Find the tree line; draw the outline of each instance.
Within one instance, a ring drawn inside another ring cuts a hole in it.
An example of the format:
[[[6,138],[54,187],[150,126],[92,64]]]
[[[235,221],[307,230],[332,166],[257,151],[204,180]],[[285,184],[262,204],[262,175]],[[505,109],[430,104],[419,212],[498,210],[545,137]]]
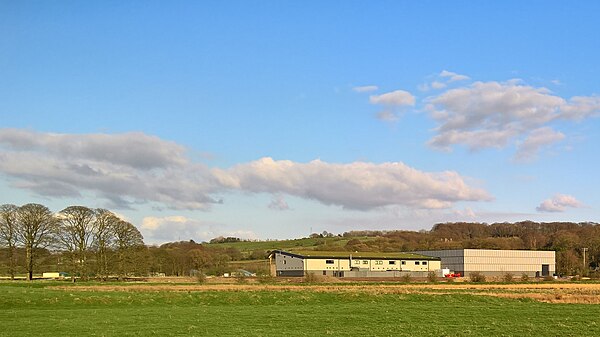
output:
[[[134,225],[120,218],[111,211],[99,208],[95,209],[83,206],[70,206],[56,213],[51,212],[46,206],[38,204],[28,204],[21,206],[6,204],[0,206],[0,275],[9,275],[11,279],[24,274],[30,280],[37,274],[50,271],[66,272],[74,278],[86,279],[93,278],[100,280],[121,279],[131,276],[150,276],[154,275],[177,276],[188,276],[194,273],[218,275],[232,271],[230,261],[251,260],[265,260],[266,250],[257,250],[242,254],[238,249],[231,247],[220,247],[197,243],[192,240],[166,243],[159,246],[145,244],[142,235]],[[210,241],[214,243],[227,243],[244,241],[238,238],[228,237],[218,237]],[[267,265],[263,262],[247,267],[256,272],[267,272]]]
[[[32,279],[36,267],[42,263],[46,268],[66,270],[72,275],[86,279],[91,275],[105,279],[110,275],[117,275],[121,278],[128,273],[136,252],[145,247],[142,236],[135,226],[105,209],[94,209],[83,206],[70,206],[54,214],[45,205],[31,203],[20,206],[5,204],[0,206],[0,246],[3,252],[2,260],[8,274],[13,280],[18,272],[24,271],[28,280]]]
[[[54,214],[45,205],[29,204],[18,206],[6,204],[0,206],[0,274],[11,276],[26,274],[28,279],[33,278],[34,271],[63,271],[83,279],[92,277],[102,280],[132,276],[164,275],[169,276],[187,276],[193,273],[220,275],[233,269],[232,261],[257,260],[255,265],[244,261],[243,268],[256,272],[268,272],[268,267],[264,260],[269,252],[261,248],[242,252],[234,244],[243,240],[231,237],[211,239],[212,244],[198,243],[192,240],[166,243],[159,246],[146,246],[141,234],[135,226],[105,209],[95,209],[82,206],[70,206]],[[509,249],[556,250],[556,272],[565,275],[586,275],[591,273],[600,274],[600,224],[589,222],[576,223],[568,222],[541,223],[530,221],[512,223],[480,223],[460,222],[435,224],[431,230],[411,231],[400,230],[388,231],[351,231],[336,235],[326,232],[310,236],[318,240],[311,249],[325,251],[345,250],[350,251],[395,252],[403,251],[474,248],[479,249]]]

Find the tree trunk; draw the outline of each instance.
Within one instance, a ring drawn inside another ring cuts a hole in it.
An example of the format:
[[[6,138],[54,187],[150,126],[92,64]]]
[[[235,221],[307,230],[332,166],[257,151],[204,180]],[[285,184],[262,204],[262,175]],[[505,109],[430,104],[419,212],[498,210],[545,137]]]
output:
[[[9,271],[11,280],[14,280],[15,276],[15,264],[16,266],[15,259],[15,248],[16,247],[12,246],[10,247],[9,248]]]
[[[33,277],[33,253],[32,248],[28,246],[26,249],[27,268],[28,274],[28,280],[31,281]]]

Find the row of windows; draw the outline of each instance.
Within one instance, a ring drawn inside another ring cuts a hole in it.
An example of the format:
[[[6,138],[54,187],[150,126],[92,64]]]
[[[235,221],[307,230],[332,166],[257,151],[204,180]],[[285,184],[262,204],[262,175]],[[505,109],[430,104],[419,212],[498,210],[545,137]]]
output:
[[[427,265],[427,261],[414,261],[415,265]],[[379,260],[375,260],[374,263],[376,265],[383,265],[385,261]],[[327,264],[335,264],[335,261],[332,259],[328,259],[324,262]],[[391,265],[396,265],[397,261],[393,260],[388,260],[388,264]],[[364,265],[368,265],[370,261],[366,260],[362,260],[362,264]],[[360,260],[354,260],[356,264],[360,264]],[[401,265],[406,265],[406,261],[401,261]],[[287,260],[283,260],[283,264],[287,264]]]
[[[426,265],[429,263],[426,261],[415,261],[415,265]],[[374,263],[376,265],[383,265],[384,263],[384,261],[379,260],[375,260]],[[388,263],[390,265],[396,265],[397,261],[393,260],[389,260]],[[365,265],[366,265],[370,262],[367,260],[362,260],[362,264]],[[360,262],[359,260],[355,260],[355,264],[360,264]],[[402,266],[403,265],[406,265],[406,261],[401,261]],[[333,263],[333,261],[334,260],[326,260],[328,261],[332,261],[331,263]],[[325,262],[328,263],[330,262]]]

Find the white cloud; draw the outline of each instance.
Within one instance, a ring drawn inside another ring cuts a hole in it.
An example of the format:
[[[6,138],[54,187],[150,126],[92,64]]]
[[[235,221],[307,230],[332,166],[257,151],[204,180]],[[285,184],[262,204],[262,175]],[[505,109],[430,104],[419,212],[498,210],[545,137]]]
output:
[[[434,136],[428,143],[431,146],[443,151],[450,151],[453,144],[466,144],[471,151],[476,151],[485,148],[502,148],[506,146],[509,140],[519,134],[514,130],[508,129],[506,130],[498,130],[500,131],[488,130],[461,131],[451,130]]]
[[[438,122],[435,136],[427,143],[432,147],[449,151],[453,145],[462,144],[473,150],[492,147],[502,148],[524,136],[525,140],[520,146],[517,157],[534,157],[537,150],[541,147],[564,138],[563,134],[550,128],[549,123],[558,120],[579,120],[597,115],[600,111],[600,98],[596,96],[584,97],[574,97],[570,100],[554,95],[546,88],[537,88],[521,84],[518,79],[505,82],[476,82],[469,86],[447,90],[439,95],[428,98],[426,108],[432,118]]]
[[[243,239],[257,239],[256,234],[251,231],[239,230],[226,230],[223,224],[204,222],[182,216],[177,216],[155,217],[150,216],[143,218],[140,230],[144,236],[145,240],[152,243],[159,243],[171,241],[184,241],[193,240],[197,242],[206,241],[219,236],[231,236]]]
[[[120,165],[137,169],[151,170],[151,169],[185,165],[188,161],[186,157],[186,149],[181,145],[139,132],[131,132],[119,134],[89,134],[83,135],[71,134],[43,133],[20,129],[0,129],[0,144],[5,144],[14,150],[35,152],[41,151],[66,160],[84,158],[100,162],[109,162],[116,165]]]
[[[543,127],[531,131],[525,140],[517,146],[517,151],[515,155],[515,160],[520,161],[528,161],[535,158],[540,148],[548,146],[553,143],[559,142],[565,138],[565,135],[548,127]]]
[[[354,91],[359,93],[370,92],[378,90],[378,86],[372,85],[369,85],[365,86],[358,86],[353,88],[353,92]]]
[[[577,208],[582,207],[582,204],[574,197],[570,195],[557,194],[550,199],[545,200],[535,209],[539,212],[564,212],[568,207],[573,208]]]
[[[180,145],[143,134],[59,135],[9,129],[0,129],[0,173],[9,178],[13,187],[30,190],[40,195],[59,197],[75,197],[90,193],[109,202],[108,208],[130,208],[138,204],[150,203],[159,208],[182,209],[209,209],[211,205],[223,202],[216,195],[230,191],[253,192],[266,192],[274,195],[285,194],[318,201],[327,205],[338,205],[347,208],[368,209],[390,205],[402,205],[420,208],[448,208],[456,201],[473,200],[489,200],[490,196],[483,190],[468,185],[457,172],[423,172],[401,163],[378,164],[359,162],[344,164],[333,164],[316,160],[309,163],[299,163],[291,161],[274,161],[271,157],[240,164],[228,169],[210,168],[203,164],[191,162]],[[58,149],[68,148],[74,142],[79,144],[77,149],[67,154]],[[168,158],[172,149],[175,158]],[[109,153],[114,149],[118,156]],[[283,207],[283,198],[278,207]],[[105,139],[110,145],[102,144]],[[47,145],[41,140],[49,140]]]
[[[453,82],[467,80],[471,79],[468,76],[459,74],[445,70],[443,70],[439,75],[439,77],[446,78],[448,82]]]
[[[419,91],[428,91],[431,89],[438,90],[446,88],[450,83],[460,81],[468,80],[471,79],[467,76],[444,70],[442,72],[432,77],[436,78],[430,83],[425,83],[418,86]]]
[[[189,162],[184,147],[175,143],[141,133],[107,134],[91,134],[81,135],[44,133],[14,129],[0,129],[0,147],[5,148],[0,154],[0,172],[11,178],[13,186],[33,191],[39,195],[59,197],[78,197],[84,192],[91,192],[108,201],[108,208],[129,208],[136,203],[155,202],[175,209],[208,209],[212,203],[219,203],[210,195],[219,188],[206,165]]]
[[[570,99],[569,103],[561,107],[561,118],[565,119],[576,120],[582,120],[589,117],[596,117],[600,115],[600,96],[575,96]]]
[[[410,106],[414,106],[416,100],[414,96],[408,92],[403,90],[396,90],[396,91],[385,93],[381,95],[371,95],[369,99],[371,104],[383,105],[385,109],[375,115],[377,119],[388,122],[396,122],[399,120],[402,109]]]
[[[372,95],[369,97],[370,103],[375,104],[379,104],[389,106],[415,106],[415,97],[410,93],[406,91],[402,90],[397,90],[379,95]]]
[[[486,201],[492,199],[485,190],[468,186],[459,174],[450,171],[431,173],[419,171],[402,163],[388,163],[378,164],[359,162],[347,164],[333,164],[315,160],[308,163],[298,163],[286,160],[276,161],[270,158],[263,158],[253,162],[237,165],[228,170],[214,169],[214,174],[221,179],[221,183],[233,189],[259,193],[263,192],[275,194],[280,193],[318,201],[327,205],[337,205],[351,209],[368,209],[393,205],[402,205],[419,208],[431,209],[451,207],[454,202],[467,200],[476,201]]]

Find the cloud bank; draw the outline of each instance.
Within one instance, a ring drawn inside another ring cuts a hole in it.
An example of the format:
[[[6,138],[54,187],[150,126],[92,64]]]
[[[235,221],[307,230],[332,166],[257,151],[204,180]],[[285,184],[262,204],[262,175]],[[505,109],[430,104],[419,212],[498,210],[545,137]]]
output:
[[[347,164],[336,164],[315,160],[308,163],[298,163],[287,160],[276,161],[271,158],[263,158],[253,162],[237,165],[227,170],[215,169],[214,173],[224,186],[234,189],[258,193],[280,193],[318,201],[327,205],[336,205],[352,209],[368,209],[392,205],[402,205],[420,208],[448,208],[456,201],[486,201],[492,198],[484,190],[468,186],[458,173],[449,171],[434,173],[421,172],[402,163],[388,163],[378,164],[359,162]]]
[[[135,203],[155,202],[175,209],[206,209],[218,201],[210,195],[220,189],[206,166],[188,161],[184,147],[175,143],[137,132],[110,135],[106,134],[57,134],[15,129],[0,129],[0,172],[11,178],[13,186],[30,190],[42,196],[63,197],[79,197],[85,192],[90,192],[109,201],[108,206],[114,208],[131,208]]]
[[[290,195],[344,208],[365,210],[392,205],[429,209],[448,208],[458,201],[491,201],[491,196],[483,189],[471,186],[457,172],[424,172],[398,162],[377,164],[362,162],[339,164],[317,160],[306,163],[264,158],[248,163],[241,163],[230,168],[210,168],[204,164],[192,162],[181,145],[142,133],[104,134],[56,134],[17,129],[0,129],[0,171],[14,187],[30,190],[38,195],[56,197],[76,197],[90,193],[109,202],[112,208],[126,208],[142,203],[153,203],[159,206],[174,209],[208,209],[214,204],[222,202],[218,195],[229,192],[269,193],[275,195],[271,209],[286,209],[285,199],[277,199],[279,195]]]

